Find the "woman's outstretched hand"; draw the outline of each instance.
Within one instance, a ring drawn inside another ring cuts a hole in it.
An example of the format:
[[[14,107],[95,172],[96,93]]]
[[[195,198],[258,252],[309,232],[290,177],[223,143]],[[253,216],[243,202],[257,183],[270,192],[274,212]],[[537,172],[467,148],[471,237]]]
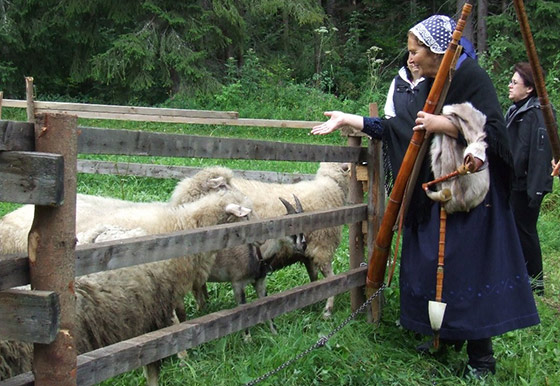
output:
[[[343,117],[345,113],[338,111],[328,111],[323,114],[329,118],[329,120],[323,123],[312,128],[311,134],[316,135],[323,135],[328,134],[338,129],[344,125]]]

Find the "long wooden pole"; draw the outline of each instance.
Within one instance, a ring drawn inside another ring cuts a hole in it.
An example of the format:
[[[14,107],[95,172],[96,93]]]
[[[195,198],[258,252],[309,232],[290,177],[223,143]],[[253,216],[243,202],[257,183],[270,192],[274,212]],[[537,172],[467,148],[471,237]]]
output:
[[[414,131],[400,169],[397,175],[394,186],[391,192],[385,213],[382,220],[381,226],[376,238],[369,262],[366,280],[366,296],[370,296],[381,287],[384,279],[388,257],[393,235],[393,230],[401,205],[406,185],[410,176],[420,148],[424,140],[425,130]],[[449,72],[460,39],[468,17],[472,9],[472,0],[468,0],[463,7],[461,15],[456,28],[452,35],[452,40],[443,57],[434,82],[422,111],[433,113],[436,108],[448,77]],[[372,305],[372,315],[375,322],[380,313]]]
[[[558,128],[548,96],[542,71],[534,42],[525,9],[523,0],[514,0],[514,5],[519,21],[521,32],[525,45],[528,57],[532,70],[536,89],[539,99],[544,119],[552,150],[553,156],[556,162],[560,160],[560,142],[558,134]]]

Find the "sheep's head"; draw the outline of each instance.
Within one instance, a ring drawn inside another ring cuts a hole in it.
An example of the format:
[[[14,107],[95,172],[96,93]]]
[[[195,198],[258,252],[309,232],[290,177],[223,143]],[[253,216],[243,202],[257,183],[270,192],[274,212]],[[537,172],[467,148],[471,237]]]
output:
[[[218,191],[230,189],[231,188],[230,181],[233,175],[233,172],[227,168],[217,166],[203,169],[190,178],[185,178],[179,183],[177,185],[172,195],[170,202],[173,205],[180,205],[186,203],[195,201],[207,194]]]
[[[350,179],[351,165],[350,163],[341,163],[325,162],[321,162],[318,170],[316,174],[316,178],[330,178],[336,182],[341,188],[347,194]]]

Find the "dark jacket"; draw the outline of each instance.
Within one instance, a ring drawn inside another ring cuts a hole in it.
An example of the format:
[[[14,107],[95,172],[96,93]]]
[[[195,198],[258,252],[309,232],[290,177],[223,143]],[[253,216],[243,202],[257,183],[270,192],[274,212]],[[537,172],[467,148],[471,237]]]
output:
[[[551,166],[552,152],[539,101],[537,97],[531,97],[519,107],[512,105],[508,110],[505,116],[514,163],[514,177],[512,189],[518,191],[525,191],[530,199],[529,204],[533,208],[539,206],[545,194],[552,191],[553,181],[551,174]]]

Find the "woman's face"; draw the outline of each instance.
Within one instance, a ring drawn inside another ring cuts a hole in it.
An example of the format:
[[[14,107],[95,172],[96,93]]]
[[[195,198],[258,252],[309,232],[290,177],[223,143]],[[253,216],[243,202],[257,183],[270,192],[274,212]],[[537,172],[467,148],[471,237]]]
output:
[[[515,72],[510,81],[508,86],[509,92],[508,98],[514,103],[522,100],[529,96],[532,92],[534,88],[525,86],[523,79],[518,72]]]
[[[408,34],[408,45],[409,57],[408,61],[409,65],[417,66],[419,70],[419,76],[428,77],[432,78],[436,76],[441,60],[441,55],[433,54],[428,47],[421,45],[413,34]]]

